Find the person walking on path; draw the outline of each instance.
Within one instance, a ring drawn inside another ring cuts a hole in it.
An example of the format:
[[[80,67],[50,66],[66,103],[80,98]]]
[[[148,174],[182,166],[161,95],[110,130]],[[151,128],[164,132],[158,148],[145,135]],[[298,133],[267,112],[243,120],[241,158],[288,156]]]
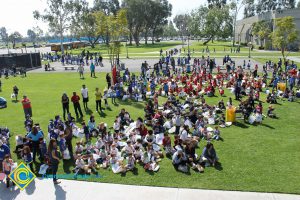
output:
[[[66,93],[63,93],[61,101],[62,102],[63,112],[63,117],[65,121],[66,119],[66,112],[68,115],[69,111],[69,98]]]
[[[81,93],[83,100],[84,109],[87,110],[88,110],[88,104],[89,100],[88,93],[88,87],[87,89],[85,85],[82,85]]]
[[[101,103],[102,95],[99,89],[100,88],[96,88],[95,94],[96,98],[96,112],[99,112],[98,108],[100,108],[100,112],[102,112],[102,106],[101,105],[102,101]]]
[[[28,114],[31,118],[32,116],[32,111],[31,102],[29,98],[28,99],[26,95],[23,95],[23,98],[22,103],[25,116],[25,119]]]
[[[57,143],[55,139],[51,139],[49,143],[48,150],[48,151],[50,158],[52,168],[53,182],[55,184],[59,184],[62,182],[58,181],[57,176],[58,166],[60,161],[59,157],[59,153],[57,149]]]
[[[73,96],[72,96],[71,100],[73,103],[74,108],[75,112],[77,118],[79,118],[79,113],[80,115],[80,117],[83,118],[83,115],[81,109],[80,103],[79,100],[80,102],[80,97],[75,93],[77,92],[73,92]]]

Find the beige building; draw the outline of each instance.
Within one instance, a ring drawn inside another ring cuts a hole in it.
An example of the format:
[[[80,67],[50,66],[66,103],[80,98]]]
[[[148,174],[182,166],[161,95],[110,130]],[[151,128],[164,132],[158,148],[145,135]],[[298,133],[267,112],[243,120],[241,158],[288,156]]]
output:
[[[271,20],[276,18],[280,18],[288,16],[290,16],[294,17],[294,21],[298,30],[300,35],[300,9],[298,8],[299,9],[294,9],[284,10],[280,12],[272,11],[259,15],[251,17],[241,20],[237,21],[236,25],[235,38],[236,42],[247,43],[251,42],[255,45],[260,45],[260,41],[251,34],[252,24],[259,21],[264,20]]]

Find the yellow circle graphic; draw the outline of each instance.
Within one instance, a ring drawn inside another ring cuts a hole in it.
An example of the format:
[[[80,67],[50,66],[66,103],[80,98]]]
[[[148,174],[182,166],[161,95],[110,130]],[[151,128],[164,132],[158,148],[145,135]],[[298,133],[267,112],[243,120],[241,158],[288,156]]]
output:
[[[14,174],[15,180],[18,184],[23,185],[25,185],[30,181],[29,174],[28,170],[24,168],[19,168],[15,170]]]

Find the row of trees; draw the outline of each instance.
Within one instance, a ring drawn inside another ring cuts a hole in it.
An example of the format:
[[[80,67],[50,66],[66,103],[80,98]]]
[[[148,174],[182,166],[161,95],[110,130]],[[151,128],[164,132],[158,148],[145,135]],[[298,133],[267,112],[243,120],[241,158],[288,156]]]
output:
[[[279,11],[279,12],[284,9],[292,9],[296,7],[296,0],[257,0],[259,1],[251,0],[244,0],[242,1],[245,6],[244,9],[244,18],[254,16],[257,14],[261,14],[265,12],[272,11]],[[300,8],[300,2],[298,2],[297,7]]]
[[[29,41],[33,43],[33,45],[36,45],[36,43],[42,41],[44,37],[43,30],[42,31],[39,27],[35,27],[31,29],[28,29],[27,34],[27,38],[25,38],[17,31],[12,32],[14,33],[8,34],[6,27],[1,27],[0,30],[0,38],[3,43],[8,47],[9,43],[11,43],[13,48],[15,48],[17,42],[24,42]],[[24,45],[25,47],[25,42]]]
[[[233,4],[226,4],[226,0],[208,0],[208,6],[200,6],[199,8],[192,11],[191,14],[178,15],[174,17],[174,22],[181,36],[189,36],[191,35],[203,38],[206,38],[204,45],[213,40],[217,38],[220,39],[225,39],[232,36],[233,32],[233,18],[232,14]]]
[[[288,17],[287,17],[275,19],[271,21],[260,21],[256,23],[253,24],[252,30],[252,34],[258,38],[261,42],[261,46],[265,45],[266,44],[266,40],[271,40],[272,42],[273,47],[280,49],[283,57],[284,58],[286,57],[285,52],[288,46],[290,45],[298,39],[299,32],[297,31],[296,26],[294,22],[294,18],[290,16]]]
[[[58,35],[62,41],[65,34],[68,33],[77,38],[86,37],[93,48],[100,38],[108,45],[113,42],[122,40],[121,36],[129,38],[130,45],[134,39],[136,45],[139,46],[140,36],[143,33],[146,43],[149,36],[152,36],[152,43],[156,37],[161,34],[168,23],[167,18],[171,16],[172,6],[167,0],[151,0],[147,1],[141,0],[123,0],[121,6],[118,0],[94,0],[94,7],[90,7],[86,0],[47,0],[48,8],[42,13],[34,11],[34,17],[39,20],[41,19],[49,24],[50,31],[56,35]],[[116,38],[116,31],[119,38]]]
[[[11,42],[14,49],[17,41],[18,42],[21,41],[22,37],[22,35],[18,32],[16,31],[10,34],[8,34],[6,29],[5,27],[1,27],[0,30],[0,37],[3,43],[8,47],[8,44]]]

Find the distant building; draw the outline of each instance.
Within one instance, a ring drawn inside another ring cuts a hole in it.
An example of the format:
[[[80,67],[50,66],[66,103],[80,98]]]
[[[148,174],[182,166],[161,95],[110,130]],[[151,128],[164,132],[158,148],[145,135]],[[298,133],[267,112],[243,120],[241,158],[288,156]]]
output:
[[[300,34],[300,10],[299,8],[297,9],[291,9],[283,10],[279,12],[278,11],[274,11],[266,12],[266,13],[251,17],[240,20],[237,21],[235,34],[235,38],[236,42],[240,42],[242,44],[247,44],[250,42],[255,45],[260,45],[261,41],[251,34],[252,30],[252,27],[253,23],[264,20],[267,21],[271,21],[272,19],[286,17],[286,16],[290,16],[294,17],[294,22]],[[273,29],[275,28],[275,24],[273,24]]]

